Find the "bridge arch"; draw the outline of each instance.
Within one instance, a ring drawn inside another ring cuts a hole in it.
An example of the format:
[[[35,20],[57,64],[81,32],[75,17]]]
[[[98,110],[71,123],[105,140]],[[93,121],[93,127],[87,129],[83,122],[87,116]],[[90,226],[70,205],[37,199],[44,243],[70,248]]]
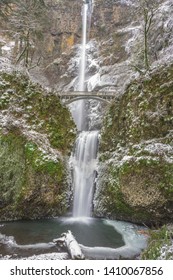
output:
[[[67,105],[73,102],[84,99],[92,99],[97,100],[101,102],[109,103],[115,98],[116,94],[115,92],[106,92],[94,91],[96,92],[88,91],[74,91],[72,92],[55,92],[56,96],[58,96],[64,105]]]
[[[88,99],[97,100],[101,102],[110,103],[110,98],[108,101],[108,99],[97,96],[88,96],[82,95],[84,96],[77,96],[72,98],[66,99],[68,98],[62,98],[62,97],[60,98],[65,100],[63,103],[66,105],[68,105],[74,102],[79,100]]]
[[[81,92],[77,91],[75,92],[58,92],[56,93],[57,95],[61,100],[63,104],[67,105],[73,102],[84,99],[90,99],[97,100],[101,102],[109,103],[115,98],[116,94],[115,92]]]

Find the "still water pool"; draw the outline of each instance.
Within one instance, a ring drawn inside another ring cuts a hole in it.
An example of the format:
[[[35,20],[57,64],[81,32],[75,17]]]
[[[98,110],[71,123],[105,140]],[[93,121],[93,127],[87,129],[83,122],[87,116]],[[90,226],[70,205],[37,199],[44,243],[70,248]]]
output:
[[[103,258],[114,258],[117,252],[118,248],[125,250],[134,243],[136,247],[144,247],[144,238],[138,234],[138,226],[128,223],[116,221],[111,221],[103,219],[97,219],[89,218],[85,219],[63,218],[54,218],[52,219],[48,219],[32,221],[20,221],[0,223],[0,254],[1,258],[8,255],[12,258],[21,258],[36,255],[50,253],[59,251],[56,245],[52,242],[54,238],[58,238],[63,233],[71,230],[77,241],[82,247],[89,259],[90,258],[102,259]]]

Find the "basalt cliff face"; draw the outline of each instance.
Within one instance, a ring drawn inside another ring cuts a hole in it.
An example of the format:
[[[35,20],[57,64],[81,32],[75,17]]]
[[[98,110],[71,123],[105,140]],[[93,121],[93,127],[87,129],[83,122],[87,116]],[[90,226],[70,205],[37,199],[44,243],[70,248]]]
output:
[[[104,90],[115,90],[119,93],[128,81],[128,76],[132,74],[131,68],[126,63],[129,56],[126,46],[126,42],[133,36],[133,29],[139,28],[135,13],[136,9],[132,1],[106,0],[95,0],[90,8],[92,12],[92,16],[90,22],[88,22],[88,36],[87,59],[88,63],[87,74],[87,84],[88,90],[98,90],[104,88]],[[30,74],[34,80],[43,84],[48,87],[58,90],[74,90],[75,86],[75,80],[78,74],[79,68],[79,53],[82,34],[82,0],[52,0],[54,1],[45,0],[46,8],[45,19],[39,18],[38,25],[43,25],[41,32],[43,36],[31,37],[32,51],[32,58],[34,67],[30,69]],[[0,43],[2,48],[2,54],[16,62],[16,58],[21,54],[20,43],[15,34],[17,30],[17,27],[15,31],[16,17],[13,26],[14,30],[11,31],[10,19],[6,24],[1,23],[2,27],[2,35]],[[22,61],[17,65],[20,67],[24,61]],[[39,58],[39,65],[35,67]],[[9,25],[9,31],[5,28]]]
[[[144,67],[144,18],[142,1],[128,0],[95,0],[90,8],[92,11],[92,15],[88,25],[87,67],[86,72],[86,86],[88,90],[114,91],[118,95],[122,95],[126,87],[130,81],[137,77]],[[52,21],[49,31],[45,37],[45,47],[47,53],[44,57],[44,74],[47,80],[49,86],[61,91],[75,90],[77,81],[76,78],[79,71],[79,56],[82,31],[82,4],[80,0],[65,1],[53,1],[54,5],[50,7]],[[173,37],[171,31],[173,27],[172,16],[172,4],[170,0],[158,0],[157,3],[150,1],[155,4],[154,8],[154,14],[148,35],[148,55],[149,63],[156,67],[162,65],[172,59],[172,53]]]
[[[140,70],[144,68],[144,18],[142,0],[94,0],[91,7],[92,15],[88,23],[88,36],[86,85],[88,90],[96,90],[113,91],[121,95],[129,82],[139,75]],[[46,0],[46,13],[44,10],[44,20],[40,17],[37,25],[42,26],[41,36],[31,36],[32,56],[32,60],[35,67],[31,67],[30,74],[34,80],[41,83],[45,86],[58,90],[66,91],[75,89],[77,76],[79,71],[79,55],[82,32],[82,0],[73,0],[69,1],[65,0]],[[148,50],[149,62],[155,67],[165,63],[172,58],[172,46],[173,42],[172,29],[173,24],[172,19],[172,4],[170,0],[149,1],[155,4],[154,8],[154,15],[148,36]],[[16,18],[13,27],[13,32],[10,24],[8,31],[6,27],[9,23],[2,24],[2,38],[0,36],[1,52],[16,62],[16,56],[20,55],[20,44],[15,35],[19,30],[15,29]],[[22,65],[22,60],[18,65]],[[37,64],[39,58],[39,63]]]
[[[131,1],[120,1],[108,0],[110,1],[95,0],[92,7],[91,5],[92,15],[91,20],[88,24],[88,33],[87,62],[87,71],[86,75],[87,79],[86,83],[88,90],[99,90],[103,88],[105,90],[115,90],[120,93],[129,80],[128,76],[135,74],[128,65],[127,61],[129,57],[125,44],[132,36],[132,31],[138,24],[137,20],[132,23],[132,18],[135,19],[135,6],[133,6]],[[64,1],[58,1],[53,10],[53,18],[56,19],[49,35],[49,43],[51,42],[50,54],[51,62],[46,67],[45,75],[53,86],[59,90],[74,90],[76,85],[76,80],[79,70],[79,55],[82,31],[82,5],[81,1],[74,0],[67,3]]]

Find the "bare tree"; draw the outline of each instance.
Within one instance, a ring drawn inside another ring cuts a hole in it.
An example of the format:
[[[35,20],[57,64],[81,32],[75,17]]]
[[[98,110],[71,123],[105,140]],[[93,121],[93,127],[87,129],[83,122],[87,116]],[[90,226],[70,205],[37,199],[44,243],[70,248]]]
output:
[[[132,64],[132,67],[136,70],[142,74],[146,73],[150,68],[152,56],[151,58],[152,50],[151,38],[153,37],[153,32],[156,13],[158,9],[159,4],[161,0],[156,0],[158,1],[152,0],[137,0],[137,5],[138,3],[137,10],[135,10],[135,14],[136,12],[138,19],[140,15],[142,25],[140,33],[134,47],[134,50],[136,54],[135,57],[135,64]]]
[[[143,17],[143,27],[144,45],[144,65],[146,70],[149,70],[150,66],[149,57],[149,41],[148,41],[150,29],[153,22],[153,19],[157,9],[155,2],[156,1],[148,0],[140,0],[140,7]]]
[[[12,34],[15,39],[16,46],[15,47],[17,55],[15,62],[18,63],[23,62],[24,66],[28,69],[32,68],[39,63],[41,56],[37,58],[37,62],[33,61],[35,50],[35,46],[37,41],[42,40],[44,32],[47,27],[48,23],[47,16],[47,10],[45,4],[43,0],[13,0],[14,5],[11,13],[9,19],[9,25],[13,34]]]
[[[0,17],[4,18],[3,19],[7,18],[8,15],[10,10],[11,10],[11,5],[12,1],[10,0],[0,0]]]

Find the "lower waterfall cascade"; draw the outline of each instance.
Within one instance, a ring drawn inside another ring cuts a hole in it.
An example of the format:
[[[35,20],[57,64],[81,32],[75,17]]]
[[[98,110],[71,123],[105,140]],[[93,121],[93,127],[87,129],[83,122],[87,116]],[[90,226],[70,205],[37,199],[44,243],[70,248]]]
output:
[[[93,194],[93,188],[96,172],[96,159],[98,140],[98,131],[84,131],[79,134],[76,144],[76,149],[74,159],[74,166],[73,179],[75,188],[74,191],[73,214],[73,217],[90,217]]]

